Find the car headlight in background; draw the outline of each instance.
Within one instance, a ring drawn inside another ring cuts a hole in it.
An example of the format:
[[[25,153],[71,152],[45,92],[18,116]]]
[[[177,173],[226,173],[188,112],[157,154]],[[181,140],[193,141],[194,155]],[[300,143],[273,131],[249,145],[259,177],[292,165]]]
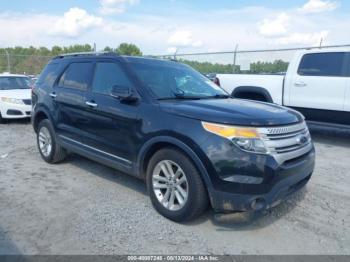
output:
[[[257,129],[248,127],[242,127],[227,125],[218,124],[214,123],[202,122],[202,125],[204,129],[210,132],[230,140],[237,146],[243,150],[251,152],[266,154],[268,151],[264,143],[261,138],[259,133]]]
[[[23,105],[24,103],[21,99],[9,98],[5,97],[1,97],[1,101],[4,102],[8,103],[17,104]]]

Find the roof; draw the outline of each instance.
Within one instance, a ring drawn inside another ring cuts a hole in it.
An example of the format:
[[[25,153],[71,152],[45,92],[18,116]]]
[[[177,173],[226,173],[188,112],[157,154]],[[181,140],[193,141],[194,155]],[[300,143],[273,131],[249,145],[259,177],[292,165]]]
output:
[[[336,52],[350,52],[350,46],[344,46],[340,47],[322,47],[320,48],[304,49],[297,52],[303,54],[314,53],[319,53]]]
[[[61,54],[57,56],[52,59],[54,61],[60,59],[64,59],[85,58],[121,58],[127,61],[139,61],[137,62],[146,61],[154,61],[152,62],[161,61],[176,61],[172,59],[164,59],[152,57],[142,56],[132,56],[118,55],[117,53],[113,52],[80,52],[78,53],[73,53]]]

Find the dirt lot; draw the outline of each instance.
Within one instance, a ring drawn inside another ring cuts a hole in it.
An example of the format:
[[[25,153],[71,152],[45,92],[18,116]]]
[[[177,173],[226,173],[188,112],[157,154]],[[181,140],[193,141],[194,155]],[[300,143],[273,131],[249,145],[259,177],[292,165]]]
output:
[[[259,214],[238,214],[223,218],[218,217],[210,210],[201,218],[191,224],[176,224],[158,215],[152,207],[144,184],[136,179],[75,155],[70,156],[68,160],[58,165],[48,165],[42,161],[36,149],[34,133],[29,123],[20,121],[0,126],[0,254],[209,254],[350,254],[350,135],[318,130],[313,131],[317,154],[317,163],[314,175],[307,187],[276,208]]]

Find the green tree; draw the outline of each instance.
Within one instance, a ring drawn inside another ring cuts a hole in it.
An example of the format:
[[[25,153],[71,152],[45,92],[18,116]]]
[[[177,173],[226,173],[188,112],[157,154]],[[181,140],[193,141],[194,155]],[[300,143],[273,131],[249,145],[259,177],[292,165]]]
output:
[[[141,51],[136,45],[128,43],[121,43],[114,51],[120,55],[140,56],[142,56],[142,52]]]
[[[106,46],[103,50],[107,52],[114,52],[113,48],[109,47],[110,46]]]

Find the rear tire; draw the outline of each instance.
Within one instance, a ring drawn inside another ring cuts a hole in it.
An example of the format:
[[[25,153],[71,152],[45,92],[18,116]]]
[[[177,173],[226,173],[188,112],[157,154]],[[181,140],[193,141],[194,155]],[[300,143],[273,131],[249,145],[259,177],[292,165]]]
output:
[[[67,151],[58,144],[56,140],[56,137],[54,129],[51,123],[48,119],[44,119],[39,123],[37,133],[37,145],[42,158],[48,163],[52,163],[51,164],[60,162],[64,160],[67,155]]]
[[[160,214],[169,219],[178,222],[189,221],[199,216],[207,209],[209,201],[206,188],[200,175],[193,163],[191,161],[185,154],[178,150],[171,148],[166,148],[160,150],[153,155],[148,165],[147,172],[147,186],[152,203],[154,207]]]

